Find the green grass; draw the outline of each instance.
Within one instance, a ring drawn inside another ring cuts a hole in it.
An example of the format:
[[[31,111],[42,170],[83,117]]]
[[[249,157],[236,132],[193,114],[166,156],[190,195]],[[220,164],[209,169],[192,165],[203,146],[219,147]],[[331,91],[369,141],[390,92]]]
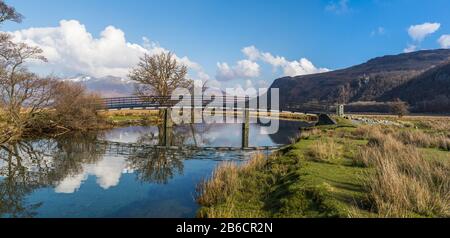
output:
[[[215,193],[221,194],[222,188],[226,188],[230,192],[219,201],[202,204],[202,199],[198,199],[202,206],[198,213],[198,217],[225,218],[273,218],[322,217],[383,217],[390,216],[385,210],[381,210],[374,201],[374,193],[370,189],[376,174],[380,172],[380,167],[371,166],[361,163],[362,151],[366,152],[374,147],[368,141],[373,141],[376,132],[386,135],[386,139],[399,131],[418,130],[413,127],[398,128],[394,127],[383,127],[379,129],[375,127],[356,127],[347,120],[343,119],[337,119],[338,125],[318,127],[314,130],[307,132],[298,140],[262,162],[256,162],[257,165],[244,165],[232,172],[238,176],[229,184],[223,184],[212,191],[203,190],[204,196],[200,193],[199,198],[208,198],[214,197]],[[436,148],[424,148],[414,145],[422,158],[448,163],[450,158],[450,152]],[[411,203],[405,212],[414,217],[420,217]],[[417,169],[427,171],[424,163],[416,163]],[[434,129],[437,133],[432,133],[433,137],[443,133],[441,129]],[[410,194],[409,201],[414,201],[416,194]],[[431,188],[425,192],[435,193]],[[222,173],[227,173],[227,169],[222,169]],[[445,128],[445,124],[441,123],[440,127]],[[396,195],[392,194],[394,201]]]
[[[445,161],[450,161],[450,152],[434,148],[421,148],[420,150],[425,156],[425,158],[439,160],[444,162]]]
[[[358,146],[365,145],[364,141],[351,140],[345,139],[336,139],[335,142],[346,145],[342,150],[342,157],[327,163],[312,161],[307,152],[313,143],[319,139],[315,138],[301,141],[293,145],[289,151],[280,158],[298,162],[298,168],[286,177],[290,186],[287,187],[291,196],[283,199],[286,208],[282,209],[281,217],[291,217],[293,212],[300,216],[313,217],[351,217],[356,210],[361,215],[363,212],[356,208],[358,201],[364,200],[363,180],[364,174],[370,171],[368,169],[355,166],[353,166],[350,157],[356,153]],[[295,204],[303,204],[302,206],[296,207]]]
[[[240,177],[240,182],[235,193],[231,194],[223,203],[208,207],[202,207],[198,216],[213,217],[219,213],[219,217],[275,217],[279,218],[290,217],[366,217],[372,215],[367,211],[363,210],[365,197],[363,186],[364,175],[370,172],[370,169],[354,166],[350,157],[354,155],[359,147],[368,143],[362,140],[336,139],[336,143],[348,145],[342,148],[342,157],[326,163],[313,161],[308,152],[315,142],[321,139],[318,135],[313,137],[295,143],[281,151],[279,156],[271,157],[263,170],[253,170]]]
[[[134,125],[149,124],[154,124],[158,123],[159,119],[160,118],[156,115],[138,115],[140,114],[134,115],[117,115],[111,114],[113,115],[107,115],[106,117],[106,121],[114,125],[120,125],[118,126],[132,124]]]

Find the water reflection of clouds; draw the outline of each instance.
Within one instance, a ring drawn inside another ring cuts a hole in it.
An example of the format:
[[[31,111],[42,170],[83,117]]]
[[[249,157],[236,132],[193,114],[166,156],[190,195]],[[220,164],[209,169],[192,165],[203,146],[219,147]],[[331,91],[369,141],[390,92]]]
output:
[[[67,177],[60,182],[58,184],[55,188],[55,192],[60,193],[64,193],[68,194],[76,192],[81,186],[88,178],[90,176],[94,176],[98,179],[96,181],[99,186],[105,190],[118,185],[121,177],[123,173],[131,173],[124,158],[120,157],[105,157],[94,164],[87,164],[83,165],[83,169],[81,173],[76,175],[70,176]]]

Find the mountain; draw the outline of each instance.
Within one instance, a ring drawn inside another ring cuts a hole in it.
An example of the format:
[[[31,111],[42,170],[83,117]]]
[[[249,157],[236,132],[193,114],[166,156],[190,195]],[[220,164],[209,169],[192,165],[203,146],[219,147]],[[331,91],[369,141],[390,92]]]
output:
[[[396,98],[400,98],[402,100],[407,102],[412,106],[414,110],[422,112],[432,112],[436,113],[443,112],[450,112],[450,62],[448,62],[431,69],[401,85],[387,92],[379,98],[379,101],[390,101]]]
[[[98,93],[102,97],[121,97],[133,95],[134,89],[134,83],[122,78],[111,76],[97,78],[85,75],[78,75],[78,76],[64,80],[68,81],[77,82],[83,84],[89,91]]]
[[[286,105],[289,103],[300,103],[317,101],[333,103],[338,102],[344,102],[349,103],[354,102],[367,101],[388,100],[401,96],[402,86],[414,79],[418,81],[422,80],[421,75],[430,74],[431,70],[436,67],[450,61],[450,50],[446,49],[439,49],[385,56],[372,59],[365,63],[359,65],[344,69],[318,74],[293,77],[286,77],[275,80],[271,88],[280,88],[280,105]],[[429,85],[434,81],[428,79],[429,83],[423,83],[423,87],[434,87]],[[403,97],[409,102],[414,103],[411,97]]]

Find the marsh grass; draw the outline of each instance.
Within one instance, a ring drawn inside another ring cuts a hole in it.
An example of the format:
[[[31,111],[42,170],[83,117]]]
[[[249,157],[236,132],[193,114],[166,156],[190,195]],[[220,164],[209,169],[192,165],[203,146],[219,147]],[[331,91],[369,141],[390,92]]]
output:
[[[328,138],[324,139],[321,139],[314,142],[313,143],[310,148],[309,154],[313,160],[319,162],[332,163],[336,161],[338,159],[342,157],[343,151],[343,146],[339,144],[332,139]]]
[[[448,151],[450,150],[450,138],[448,134],[441,132],[424,132],[423,130],[413,129],[399,129],[395,130],[391,127],[383,126],[361,126],[351,132],[351,137],[359,139],[384,140],[386,136],[391,136],[396,139],[405,144],[423,148],[435,148]]]
[[[373,133],[368,145],[362,149],[356,159],[356,163],[361,164],[374,169],[374,173],[368,175],[365,186],[367,190],[369,199],[378,216],[383,217],[415,217],[419,216],[430,217],[436,216],[441,217],[446,217],[450,216],[450,168],[448,163],[444,163],[434,160],[429,160],[425,159],[418,149],[411,145],[405,145],[399,140],[390,135],[383,135],[378,132]]]
[[[450,150],[450,138],[442,134],[429,134],[419,130],[409,130],[405,131],[396,132],[395,137],[401,141],[406,144],[424,148],[438,148],[444,150]]]
[[[207,206],[208,207],[216,205],[214,204],[226,203],[228,199],[232,198],[232,196],[241,186],[239,176],[243,176],[255,170],[261,169],[265,165],[266,159],[265,155],[259,153],[256,154],[249,160],[242,165],[232,162],[225,162],[219,165],[214,171],[211,178],[201,181],[196,190],[197,194],[197,202],[203,206]]]

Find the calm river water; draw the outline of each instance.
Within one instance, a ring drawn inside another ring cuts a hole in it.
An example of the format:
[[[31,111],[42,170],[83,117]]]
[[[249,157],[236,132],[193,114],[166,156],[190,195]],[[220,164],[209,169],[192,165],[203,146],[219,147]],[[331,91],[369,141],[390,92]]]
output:
[[[222,160],[241,161],[249,158],[251,152],[171,151],[142,145],[157,145],[161,139],[158,127],[138,127],[134,126],[114,129],[99,133],[66,135],[59,138],[28,141],[0,147],[0,217],[45,217],[58,218],[137,217],[178,218],[195,217],[198,206],[195,201],[195,187],[202,179],[207,178]],[[237,147],[241,146],[241,124],[214,124],[210,125],[181,126],[174,129],[171,141],[172,145],[224,146]],[[271,146],[287,144],[290,138],[296,136],[299,128],[309,125],[303,122],[281,121],[279,132],[273,135],[263,135],[260,131],[262,125],[251,124],[249,142],[251,146]]]

